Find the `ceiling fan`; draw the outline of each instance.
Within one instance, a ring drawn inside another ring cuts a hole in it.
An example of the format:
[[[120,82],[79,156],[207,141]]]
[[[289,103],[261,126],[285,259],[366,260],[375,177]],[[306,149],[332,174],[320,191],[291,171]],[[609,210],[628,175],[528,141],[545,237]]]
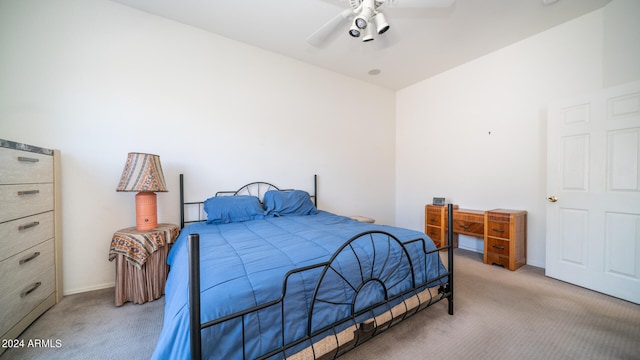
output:
[[[342,11],[312,34],[307,40],[311,45],[321,47],[332,34],[341,28],[346,28],[346,24],[350,21],[351,25],[347,33],[353,37],[358,38],[362,37],[362,42],[368,42],[374,40],[375,36],[384,34],[390,27],[382,10],[383,7],[424,8],[444,8],[452,6],[455,0],[343,0],[340,2],[347,2],[350,7]]]

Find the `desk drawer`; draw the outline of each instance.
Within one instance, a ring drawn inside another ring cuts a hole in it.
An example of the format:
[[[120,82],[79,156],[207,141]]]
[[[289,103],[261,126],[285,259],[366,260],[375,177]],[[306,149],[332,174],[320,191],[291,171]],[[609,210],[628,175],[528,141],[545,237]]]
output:
[[[490,237],[496,237],[506,239],[510,239],[510,231],[509,226],[511,225],[507,222],[501,222],[489,221],[487,224],[487,235]]]
[[[0,184],[42,183],[53,182],[53,156],[13,149],[4,148],[0,148],[0,162],[2,165],[2,172],[0,172]]]
[[[506,256],[490,252],[489,251],[486,255],[487,260],[486,263],[489,264],[493,265],[493,264],[502,266],[503,267],[508,269],[510,268],[509,261],[509,256]]]
[[[0,185],[0,202],[3,205],[0,214],[0,222],[3,222],[31,215],[45,212],[53,210],[54,201],[53,192],[53,183],[46,184],[32,184],[10,185]]]
[[[503,255],[508,257],[509,255],[509,241],[492,238],[488,238],[487,241],[487,252]]]
[[[458,233],[476,237],[484,237],[484,222],[477,223],[479,222],[473,222],[464,220],[454,219],[454,231]]]
[[[440,227],[428,226],[427,225],[426,233],[433,241],[439,243],[442,238],[442,230]]]
[[[426,214],[425,219],[425,223],[428,225],[439,226],[440,228],[443,224],[441,222],[441,214],[440,212],[436,212],[428,211]]]

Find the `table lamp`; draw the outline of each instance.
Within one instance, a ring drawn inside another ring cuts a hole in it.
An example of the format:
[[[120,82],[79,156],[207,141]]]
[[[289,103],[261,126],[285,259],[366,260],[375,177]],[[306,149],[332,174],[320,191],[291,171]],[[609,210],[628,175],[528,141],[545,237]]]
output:
[[[157,204],[155,192],[168,192],[166,186],[159,157],[158,155],[131,152],[128,156],[121,178],[116,191],[121,192],[138,192],[136,196],[136,230],[149,230],[157,228]]]

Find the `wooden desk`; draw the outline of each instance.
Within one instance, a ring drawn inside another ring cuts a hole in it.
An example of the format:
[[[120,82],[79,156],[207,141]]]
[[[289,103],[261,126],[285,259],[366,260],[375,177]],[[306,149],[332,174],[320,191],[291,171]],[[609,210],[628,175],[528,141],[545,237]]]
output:
[[[502,266],[512,271],[526,264],[526,211],[502,209],[484,210],[461,209],[454,205],[453,224],[453,235],[454,247],[458,247],[458,234],[481,238],[484,242],[484,263]],[[446,206],[425,205],[425,232],[433,241],[437,248],[447,246],[448,221],[448,211]]]

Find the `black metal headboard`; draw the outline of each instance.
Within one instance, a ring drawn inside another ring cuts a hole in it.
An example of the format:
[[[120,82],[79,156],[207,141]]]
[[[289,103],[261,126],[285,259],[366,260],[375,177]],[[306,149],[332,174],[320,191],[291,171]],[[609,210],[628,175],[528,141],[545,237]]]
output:
[[[181,230],[186,224],[206,221],[203,219],[204,207],[204,201],[196,202],[184,202],[184,175],[180,174],[180,217]],[[258,197],[262,203],[264,194],[265,193],[270,190],[291,190],[289,189],[281,189],[270,183],[266,182],[256,181],[247,184],[234,191],[220,191],[216,192],[215,196],[225,196],[252,195]],[[198,216],[198,220],[185,220],[186,206],[197,208]],[[310,194],[314,204],[317,208],[317,175],[314,175],[314,179],[313,194]]]

